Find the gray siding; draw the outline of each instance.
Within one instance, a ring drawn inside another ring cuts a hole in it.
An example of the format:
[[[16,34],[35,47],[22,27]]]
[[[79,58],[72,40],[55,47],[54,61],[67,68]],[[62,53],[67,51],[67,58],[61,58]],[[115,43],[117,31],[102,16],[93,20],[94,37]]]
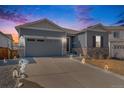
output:
[[[87,46],[87,34],[88,33],[85,32],[81,33],[77,35],[74,37],[73,36],[72,45],[72,52],[77,54],[78,55],[83,54],[81,55],[85,55],[86,54],[86,50],[85,50]]]
[[[93,31],[87,31],[87,48],[93,48],[93,36],[99,35],[103,37],[103,48],[108,48],[108,33],[107,32],[103,32]]]
[[[98,48],[101,50],[105,51],[105,48],[108,52],[107,48],[108,50],[108,33],[107,32],[93,31],[85,31],[87,32],[83,32],[75,36],[72,43],[75,45],[73,45],[73,49],[76,53],[76,54],[80,55],[78,54],[86,55],[90,55],[88,54],[95,55],[93,53],[93,51],[97,51],[95,50],[97,49],[94,50],[93,43],[93,36],[99,35],[103,37],[103,43],[102,48]],[[107,51],[106,54],[108,54]]]
[[[79,34],[75,36],[73,41],[74,47],[72,48],[81,48],[79,47],[84,48],[93,48],[93,36],[94,36],[98,35],[103,36],[103,48],[108,48],[108,33],[107,32],[103,32],[91,31],[86,31],[88,32],[84,32]]]
[[[0,35],[0,47],[10,48],[11,50],[12,46],[12,41],[8,38],[5,36],[1,34]]]
[[[42,30],[37,30],[33,29],[35,30],[31,29],[21,29],[20,34],[20,36],[27,35],[41,36],[46,36],[57,37],[61,37],[65,36],[65,33],[63,32],[52,31],[48,31],[44,30],[46,31]]]
[[[73,38],[72,45],[73,43],[73,48],[86,48],[87,46],[87,33],[83,32],[84,33],[81,33],[77,35]]]
[[[119,39],[124,39],[124,31],[121,31],[117,30],[119,31],[114,31],[109,34],[109,41],[111,41]],[[114,36],[114,32],[118,32],[119,36],[120,37],[116,38]]]
[[[108,32],[104,32],[94,31],[87,31],[87,54],[89,57],[98,58],[108,58],[106,57],[110,54],[107,52],[109,52],[108,48],[109,50],[108,45]],[[102,42],[102,47],[98,48],[94,46],[93,45],[93,36],[96,36],[97,35],[104,37],[101,39],[103,39]]]

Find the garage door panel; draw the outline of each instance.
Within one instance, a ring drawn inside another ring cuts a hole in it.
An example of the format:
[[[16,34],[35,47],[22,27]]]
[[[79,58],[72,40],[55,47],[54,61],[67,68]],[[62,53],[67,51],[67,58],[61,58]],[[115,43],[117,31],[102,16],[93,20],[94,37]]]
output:
[[[61,40],[46,40],[40,41],[34,40],[36,41],[27,41],[26,44],[26,56],[30,57],[35,56],[39,57],[42,56],[61,56],[62,54],[62,45]]]
[[[116,42],[118,41],[114,42],[111,42],[110,45],[110,56],[115,58],[124,59],[124,42],[120,41],[122,42]]]

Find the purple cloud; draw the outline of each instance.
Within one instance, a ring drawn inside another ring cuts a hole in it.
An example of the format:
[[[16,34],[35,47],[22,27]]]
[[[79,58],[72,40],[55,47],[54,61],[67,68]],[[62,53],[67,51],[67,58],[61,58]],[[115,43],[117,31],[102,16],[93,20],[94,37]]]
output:
[[[76,14],[78,19],[81,24],[87,26],[91,25],[95,23],[95,21],[91,16],[90,12],[91,12],[93,8],[89,7],[91,6],[85,5],[80,6],[82,5],[78,6],[75,7]]]
[[[19,13],[18,14],[16,10],[11,10],[13,11],[8,10],[3,6],[1,6],[0,9],[0,19],[2,19],[12,21],[18,23],[24,23],[28,21],[28,20],[25,15],[23,15]]]

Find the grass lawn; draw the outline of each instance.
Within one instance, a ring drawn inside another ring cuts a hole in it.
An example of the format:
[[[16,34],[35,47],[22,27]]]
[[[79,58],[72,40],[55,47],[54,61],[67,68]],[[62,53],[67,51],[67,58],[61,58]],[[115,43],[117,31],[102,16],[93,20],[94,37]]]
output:
[[[107,65],[108,65],[109,69],[109,71],[111,71],[118,74],[123,75],[124,75],[124,60],[120,60],[110,59],[95,59],[91,60],[87,60],[87,64],[88,63],[93,65],[104,69],[104,66]]]

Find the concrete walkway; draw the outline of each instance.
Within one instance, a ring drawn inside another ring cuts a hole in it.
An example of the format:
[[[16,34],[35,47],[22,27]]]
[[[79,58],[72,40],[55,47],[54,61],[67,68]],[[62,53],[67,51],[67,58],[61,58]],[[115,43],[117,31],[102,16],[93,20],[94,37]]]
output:
[[[59,88],[57,87],[64,88],[72,88],[91,88],[95,87],[97,88],[102,87],[100,88],[106,87],[104,88],[115,87],[116,88],[120,87],[124,87],[124,80],[119,78],[114,75],[103,71],[98,69],[96,69],[90,66],[84,65],[81,63],[74,60],[70,60],[69,58],[48,58],[42,57],[44,58],[37,58],[35,59],[36,63],[29,64],[27,67],[26,71],[29,77],[27,79],[31,81],[35,82],[44,87],[49,88]]]

